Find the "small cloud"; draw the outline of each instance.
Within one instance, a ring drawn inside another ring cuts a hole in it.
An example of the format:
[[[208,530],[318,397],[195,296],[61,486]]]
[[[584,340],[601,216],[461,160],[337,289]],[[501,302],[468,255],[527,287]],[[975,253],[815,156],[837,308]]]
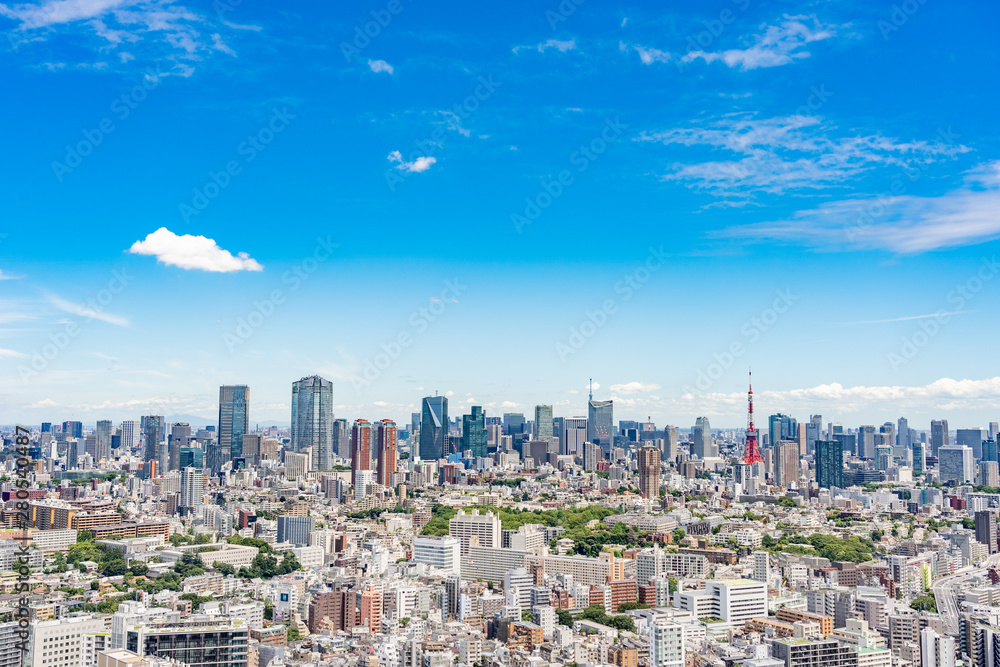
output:
[[[376,401],[372,403],[374,404],[373,405],[377,407],[386,407],[390,404],[384,401]]]
[[[636,46],[635,49],[638,53],[643,64],[650,65],[657,62],[669,62],[672,58],[671,53],[659,49]]]
[[[522,45],[516,46],[512,49],[515,54],[524,49],[533,50],[543,53],[548,49],[553,48],[563,53],[576,49],[576,45],[575,40],[562,40],[550,39],[544,42],[534,45]]]
[[[626,17],[622,19],[621,26],[623,28],[625,27],[628,21],[628,18]]]
[[[23,275],[16,275],[6,274],[0,269],[0,281],[7,280],[19,280],[23,278]]]
[[[447,397],[453,397],[455,394],[455,392],[450,390],[445,393],[446,398]]]
[[[476,402],[474,398],[470,397],[471,398],[468,398],[464,401],[468,404],[473,404]]]
[[[501,403],[501,407],[507,409],[515,408],[519,406],[520,404],[515,402],[509,401],[504,401]]]
[[[418,386],[414,388],[414,390],[420,392],[424,391],[424,387],[420,386]]]
[[[37,401],[29,406],[29,409],[55,407],[59,404],[48,398]]]
[[[428,170],[431,166],[437,162],[436,158],[427,156],[417,158],[410,162],[405,162],[400,151],[396,150],[391,152],[387,158],[390,162],[398,163],[396,168],[403,171],[414,173],[421,173]]]
[[[368,59],[368,65],[371,71],[375,73],[380,73],[384,72],[392,75],[394,72],[394,67],[384,60],[376,60]]]
[[[625,394],[644,393],[660,389],[660,385],[635,382],[636,381],[623,384],[613,384],[610,388],[613,393]]]
[[[29,356],[29,355],[15,351],[10,349],[0,348],[0,359],[7,358],[25,358]]]
[[[194,269],[213,272],[263,271],[263,266],[244,252],[240,252],[234,257],[230,252],[219,247],[214,240],[203,236],[185,235],[178,236],[163,226],[156,231],[148,235],[145,240],[135,242],[128,251],[133,254],[155,256],[159,262],[169,266],[176,266],[183,269]]]
[[[223,42],[220,34],[216,33],[212,35],[213,42],[212,47],[213,49],[227,54],[234,57],[238,54]]]
[[[53,294],[46,293],[46,298],[50,304],[65,312],[90,319],[96,319],[108,323],[123,327],[128,327],[129,323],[126,318],[101,311],[96,310],[88,306],[73,303]]]
[[[518,149],[519,148],[515,145],[510,145],[509,148],[510,151],[517,151]]]
[[[592,389],[593,390],[599,390],[601,387],[600,383],[596,382],[594,382],[591,384],[588,383],[585,387],[588,391]]]

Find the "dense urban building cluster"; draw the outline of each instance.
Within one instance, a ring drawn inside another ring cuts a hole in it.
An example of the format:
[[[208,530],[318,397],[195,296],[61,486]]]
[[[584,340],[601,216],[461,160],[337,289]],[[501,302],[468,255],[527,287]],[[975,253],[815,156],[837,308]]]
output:
[[[244,384],[220,387],[217,421],[191,424],[152,414],[119,423],[66,421],[31,425],[26,457],[18,454],[13,427],[4,429],[0,562],[0,667],[281,667],[288,665],[383,667],[597,667],[996,667],[1000,658],[999,424],[952,430],[945,419],[915,429],[904,417],[878,425],[846,425],[774,413],[762,429],[715,429],[701,416],[691,428],[615,419],[613,401],[588,399],[585,415],[557,417],[548,404],[527,413],[489,414],[465,403],[456,415],[446,396],[430,395],[404,425],[378,415],[350,420],[335,416],[332,383],[318,376],[292,382],[290,425],[259,425],[252,420],[252,392]],[[28,526],[18,518],[18,501],[27,505]],[[20,629],[28,628],[27,651],[18,647]],[[27,570],[28,593],[17,584]]]

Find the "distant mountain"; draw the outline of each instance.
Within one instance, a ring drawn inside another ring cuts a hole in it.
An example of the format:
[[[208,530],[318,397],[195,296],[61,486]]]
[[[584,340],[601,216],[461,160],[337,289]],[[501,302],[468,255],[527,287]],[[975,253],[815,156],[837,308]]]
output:
[[[207,417],[184,414],[178,414],[176,415],[170,415],[165,417],[165,422],[170,423],[180,422],[190,424],[193,430],[203,428],[208,425],[213,425],[217,427],[218,417]]]

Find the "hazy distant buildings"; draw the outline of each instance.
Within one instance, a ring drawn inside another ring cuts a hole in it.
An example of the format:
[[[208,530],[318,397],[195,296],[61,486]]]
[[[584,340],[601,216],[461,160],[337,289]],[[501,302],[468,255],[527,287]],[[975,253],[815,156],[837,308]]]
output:
[[[445,458],[449,452],[448,419],[448,402],[446,397],[440,396],[424,397],[422,407],[420,425],[419,448],[419,455],[422,460],[431,461]]]
[[[321,471],[333,469],[333,451],[334,423],[332,384],[327,380],[318,376],[309,376],[292,383],[291,422],[291,449],[298,454],[308,450],[312,452],[312,469]],[[341,442],[340,456],[344,455],[343,447],[347,442]]]

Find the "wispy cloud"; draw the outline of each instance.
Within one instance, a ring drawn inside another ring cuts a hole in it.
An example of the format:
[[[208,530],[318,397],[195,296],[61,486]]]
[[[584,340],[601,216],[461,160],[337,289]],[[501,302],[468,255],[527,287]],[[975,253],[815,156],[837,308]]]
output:
[[[387,73],[391,75],[394,73],[394,67],[384,60],[374,60],[368,59],[368,65],[371,71],[377,73]]]
[[[963,186],[938,196],[900,196],[855,198],[827,203],[817,208],[800,211],[787,220],[734,227],[712,234],[718,237],[738,238],[747,241],[779,241],[797,243],[818,249],[837,250],[886,250],[901,254],[914,254],[945,248],[972,245],[1000,238],[1000,161],[994,161],[968,172]]]
[[[0,348],[0,359],[7,358],[25,358],[30,355],[13,350],[4,348]]]
[[[824,25],[814,16],[786,16],[780,24],[771,26],[764,26],[764,32],[751,37],[747,48],[710,52],[699,50],[690,51],[683,56],[682,62],[688,63],[700,59],[707,63],[721,62],[732,68],[738,68],[744,71],[785,65],[799,59],[809,58],[810,52],[804,49],[810,43],[828,39],[836,35],[837,26]]]
[[[625,394],[646,393],[660,389],[660,385],[634,381],[629,383],[619,384],[612,384],[610,387],[611,392],[618,394]]]
[[[53,306],[61,311],[89,319],[94,319],[118,326],[125,327],[129,327],[129,322],[127,318],[109,313],[102,310],[98,310],[88,305],[74,303],[56,295],[51,293],[45,293],[46,300]]]
[[[166,228],[161,227],[141,241],[136,241],[127,251],[133,254],[155,256],[160,263],[185,269],[193,269],[214,272],[263,271],[263,266],[243,251],[234,256],[227,250],[223,249],[212,239],[202,236],[186,235],[177,235]]]
[[[0,281],[11,280],[18,280],[23,278],[25,276],[7,274],[0,270]]]
[[[919,320],[946,317],[974,312],[969,310],[958,310],[960,311],[942,312],[883,319],[849,322],[843,324],[842,326],[850,326],[899,322]]]
[[[30,48],[69,37],[74,39],[73,49],[65,51],[78,58],[80,45],[91,52],[96,60],[90,63],[82,62],[74,67],[106,69],[113,62],[124,64],[136,59],[138,53],[146,63],[174,63],[162,72],[188,76],[193,70],[193,64],[204,59],[214,52],[221,52],[235,57],[235,51],[223,41],[219,28],[246,30],[261,30],[256,26],[240,26],[221,20],[209,13],[186,7],[170,0],[43,0],[38,3],[0,4],[0,15],[16,23],[15,30],[8,32],[12,45]],[[58,60],[46,63],[49,69],[63,69],[67,64]],[[46,55],[53,50],[51,46],[46,46]]]
[[[430,156],[419,157],[409,162],[404,161],[401,152],[397,150],[391,152],[387,159],[391,162],[397,163],[396,169],[408,172],[419,173],[426,171],[437,162],[437,158]]]
[[[790,190],[829,187],[878,166],[906,167],[915,164],[927,164],[943,157],[951,157],[971,150],[965,146],[919,141],[902,142],[879,134],[836,136],[836,129],[814,116],[792,116],[761,119],[749,114],[736,114],[702,124],[639,135],[638,141],[726,150],[735,155],[734,159],[699,162],[691,164],[676,163],[663,179],[681,181],[714,194],[739,197],[753,190],[777,194]]]
[[[513,47],[512,51],[516,54],[523,50],[535,51],[542,53],[549,49],[554,49],[562,53],[574,50],[578,47],[575,40],[562,40],[550,39],[546,41],[535,45],[521,45]]]

